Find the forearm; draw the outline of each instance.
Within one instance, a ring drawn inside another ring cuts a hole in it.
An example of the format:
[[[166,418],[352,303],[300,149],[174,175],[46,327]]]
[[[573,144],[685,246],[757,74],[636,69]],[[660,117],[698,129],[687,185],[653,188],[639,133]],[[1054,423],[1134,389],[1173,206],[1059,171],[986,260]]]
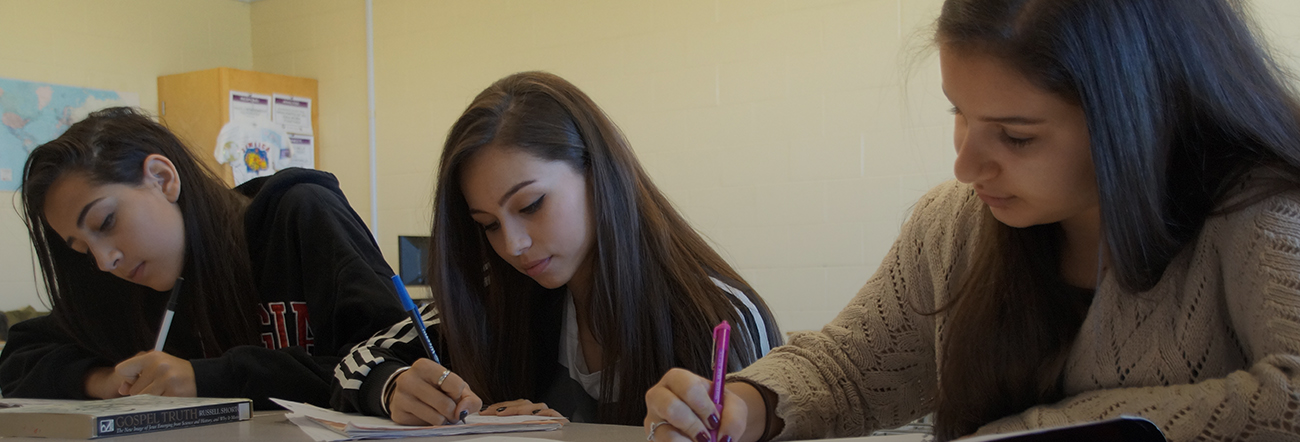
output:
[[[237,346],[217,358],[199,359],[190,360],[194,371],[197,394],[203,397],[246,397],[254,400],[254,408],[275,408],[268,398],[273,397],[309,403],[319,406],[328,406],[330,393],[329,374],[333,364],[307,354],[299,347],[290,347],[274,350],[253,346]]]
[[[769,404],[757,387],[747,382],[742,381],[728,383],[726,387],[743,400],[747,410],[747,415],[745,431],[738,440],[742,442],[753,442],[760,441],[764,435],[769,437],[779,433],[783,424],[780,419],[773,414],[775,403]],[[770,422],[775,423],[774,431],[766,431]]]
[[[1054,404],[1034,407],[1022,413],[1004,418],[981,427],[976,434],[990,434],[1056,426],[1080,421],[1104,419],[1121,415],[1139,415],[1156,423],[1172,442],[1196,440],[1249,440],[1253,437],[1272,435],[1284,438],[1300,438],[1300,419],[1287,412],[1300,406],[1300,357],[1273,355],[1245,370],[1233,372],[1222,378],[1211,379],[1193,384],[1100,390],[1083,393]]]
[[[423,345],[412,333],[412,323],[409,318],[392,325],[353,348],[334,369],[331,403],[335,409],[359,412],[370,415],[386,415],[380,400],[384,381],[398,368],[412,364],[423,356],[425,352]],[[426,305],[422,310],[422,319],[428,326],[427,331],[433,339],[436,334],[435,325],[439,322],[436,309]]]
[[[104,360],[87,350],[73,343],[71,339],[65,336],[49,317],[41,317],[19,323],[10,329],[10,339],[0,355],[0,387],[6,397],[42,398],[51,399],[86,399],[88,391],[86,383],[88,372],[95,367],[110,367],[114,362]]]

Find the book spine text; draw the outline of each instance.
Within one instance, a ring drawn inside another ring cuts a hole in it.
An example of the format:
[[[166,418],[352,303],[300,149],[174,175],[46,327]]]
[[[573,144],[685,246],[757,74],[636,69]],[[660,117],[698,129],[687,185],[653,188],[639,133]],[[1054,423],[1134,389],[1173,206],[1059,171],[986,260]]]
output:
[[[229,403],[179,409],[141,412],[100,417],[96,419],[96,437],[141,433],[237,421],[248,416],[247,403]]]

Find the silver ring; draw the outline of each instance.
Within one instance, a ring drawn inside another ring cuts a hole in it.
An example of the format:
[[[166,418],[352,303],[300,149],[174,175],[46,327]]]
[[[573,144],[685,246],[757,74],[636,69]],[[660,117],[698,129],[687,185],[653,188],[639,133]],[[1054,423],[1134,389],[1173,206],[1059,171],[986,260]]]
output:
[[[648,437],[647,438],[648,442],[654,440],[654,434],[658,427],[668,423],[667,421],[662,421],[651,424]]]
[[[442,388],[441,387],[443,383],[451,373],[449,369],[443,372],[437,382],[436,386],[440,388]]]

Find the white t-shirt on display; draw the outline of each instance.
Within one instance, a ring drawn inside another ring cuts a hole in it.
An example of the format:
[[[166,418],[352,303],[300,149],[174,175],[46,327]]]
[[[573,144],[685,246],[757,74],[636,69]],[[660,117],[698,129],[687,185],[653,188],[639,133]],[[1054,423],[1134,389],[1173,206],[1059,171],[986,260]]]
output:
[[[273,124],[233,121],[224,125],[218,137],[214,154],[219,163],[228,164],[231,168],[235,184],[239,185],[253,178],[272,175],[283,166],[290,164],[292,150],[289,144],[287,134]]]

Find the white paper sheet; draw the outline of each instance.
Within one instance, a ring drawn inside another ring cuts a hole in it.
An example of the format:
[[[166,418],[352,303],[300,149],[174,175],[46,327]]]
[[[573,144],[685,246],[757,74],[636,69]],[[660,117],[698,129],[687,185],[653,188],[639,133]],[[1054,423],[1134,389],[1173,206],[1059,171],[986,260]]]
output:
[[[271,121],[271,96],[253,93],[231,90],[229,98],[229,121],[236,121],[267,123]]]
[[[476,414],[468,415],[464,424],[439,426],[409,426],[397,424],[390,419],[334,411],[303,403],[271,398],[271,400],[290,411],[286,416],[310,436],[319,442],[339,440],[346,440],[350,438],[388,438],[497,433],[502,432],[533,431],[547,431],[560,428],[568,419],[536,416],[483,416]],[[328,429],[335,433],[335,438],[324,438],[314,429]]]
[[[290,148],[289,150],[290,156],[282,167],[298,167],[311,169],[315,167],[314,156],[314,137],[310,135],[294,134],[288,134]]]
[[[311,116],[312,99],[280,94],[274,94],[271,110],[273,121],[282,125],[285,131],[292,134],[313,135]]]

